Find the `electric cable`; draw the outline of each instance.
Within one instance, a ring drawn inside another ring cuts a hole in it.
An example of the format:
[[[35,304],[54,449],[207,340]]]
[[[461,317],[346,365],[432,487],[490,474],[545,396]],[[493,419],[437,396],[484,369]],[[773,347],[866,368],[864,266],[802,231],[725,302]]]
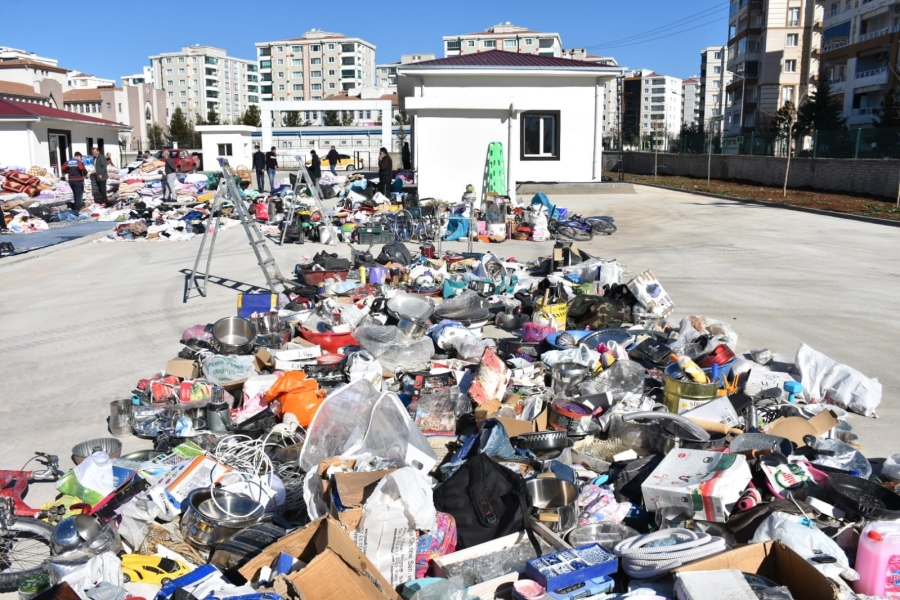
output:
[[[721,17],[714,18],[715,19],[701,23],[695,26],[664,35],[657,36],[628,43],[617,44],[600,48],[601,50],[625,47],[642,44],[682,34],[720,21]]]
[[[669,572],[686,563],[726,551],[728,547],[723,538],[682,528],[673,528],[628,538],[615,546],[614,551],[622,560],[623,569],[629,577],[636,579],[649,579]]]
[[[681,26],[689,24],[696,21],[716,14],[728,8],[729,2],[720,3],[715,6],[682,18],[664,25],[639,33],[609,41],[587,46],[587,48],[594,48],[613,47],[616,45],[636,40],[640,38],[651,37],[655,38],[657,34]]]

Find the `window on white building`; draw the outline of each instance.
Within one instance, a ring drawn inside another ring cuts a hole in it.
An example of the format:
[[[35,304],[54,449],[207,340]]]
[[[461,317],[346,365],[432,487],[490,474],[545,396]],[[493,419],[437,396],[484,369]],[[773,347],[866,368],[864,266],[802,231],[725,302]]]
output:
[[[521,151],[521,160],[559,160],[560,156],[559,142],[560,138],[560,111],[548,111],[546,112],[526,112],[522,114],[521,137],[522,142]]]
[[[316,83],[312,84],[312,90],[317,91],[323,90],[322,89],[322,84],[320,83]]]
[[[800,7],[794,8],[788,8],[788,21],[787,25],[790,27],[798,27],[800,20]]]
[[[179,75],[183,75],[186,73],[185,68],[180,68],[178,69],[178,73]]]
[[[285,84],[278,84],[278,91],[285,91]]]
[[[301,47],[296,45],[294,47],[293,45],[291,50],[293,53],[297,53],[301,52]]]
[[[328,70],[328,76],[332,77],[335,76],[336,72],[335,70],[331,69],[332,70]]]
[[[187,97],[187,91],[185,90],[181,90],[179,94],[181,98],[182,97]]]
[[[509,48],[517,48],[518,44],[516,39],[506,39],[508,40],[504,40],[504,47]]]
[[[185,86],[186,82],[185,80],[179,80],[179,86]]]
[[[714,60],[721,60],[722,58],[722,53],[721,51],[717,51],[715,52],[714,53]]]
[[[313,65],[321,65],[321,58],[315,57],[317,58],[311,58],[310,63]]]
[[[278,71],[276,74],[278,78],[284,78],[284,72]]]
[[[187,108],[187,103],[185,102],[181,102],[180,105],[181,108]]]
[[[172,75],[173,73],[173,69],[166,69],[166,75]]]
[[[333,57],[328,57],[328,63],[335,63],[335,57],[331,56]]]
[[[527,46],[533,45],[533,39],[531,38],[526,38],[525,41],[525,45],[529,45]]]
[[[314,78],[321,78],[322,74],[322,72],[320,71],[311,71],[311,77]]]
[[[467,43],[467,47],[475,47],[476,43],[475,40],[468,40]]]
[[[786,47],[797,47],[799,42],[799,34],[795,33],[790,33],[786,35]]]
[[[298,58],[294,58],[293,60],[292,58],[292,66],[302,66],[303,62],[302,63],[302,59]]]
[[[167,58],[166,60],[166,64],[171,64],[172,62],[172,58]]]
[[[328,84],[329,89],[334,89],[336,88],[336,84],[332,82]]]
[[[713,67],[713,73],[716,74],[721,74],[721,66],[720,66],[717,65]]]
[[[167,80],[167,85],[171,87],[172,86],[174,86],[174,81],[172,80]]]
[[[495,40],[484,40],[483,43],[483,47],[486,48],[495,48]]]
[[[276,49],[277,52],[283,52],[283,46],[277,46]]]
[[[296,83],[292,85],[293,92],[294,91],[302,91],[303,89],[303,84],[296,84]]]
[[[178,62],[180,63],[184,63],[185,61],[185,57],[179,57]]]
[[[328,44],[328,49],[330,50],[334,50],[335,48],[335,44]]]
[[[794,59],[785,59],[783,66],[783,73],[795,73],[797,68],[797,61]]]
[[[172,91],[168,91],[167,94],[168,97],[170,98],[174,97],[174,92]]]
[[[321,46],[319,45],[312,45],[311,47],[311,51],[314,52],[320,52],[321,50]]]

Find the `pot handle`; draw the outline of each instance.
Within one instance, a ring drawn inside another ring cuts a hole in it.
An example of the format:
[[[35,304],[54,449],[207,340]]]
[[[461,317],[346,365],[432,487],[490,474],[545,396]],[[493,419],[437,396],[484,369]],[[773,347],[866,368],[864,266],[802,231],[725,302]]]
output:
[[[623,416],[623,420],[627,422],[645,419],[666,419],[675,421],[691,433],[698,441],[705,442],[710,439],[709,433],[690,420],[682,416],[671,413],[661,412],[646,411],[631,413]]]

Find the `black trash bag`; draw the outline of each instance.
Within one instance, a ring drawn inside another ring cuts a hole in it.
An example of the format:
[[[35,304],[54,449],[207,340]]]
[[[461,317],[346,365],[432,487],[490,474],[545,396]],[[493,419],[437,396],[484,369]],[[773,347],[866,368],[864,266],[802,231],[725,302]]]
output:
[[[641,505],[643,501],[641,486],[663,460],[663,455],[654,454],[649,456],[618,465],[614,465],[612,475],[616,499],[620,502],[630,502],[636,505]]]
[[[527,522],[533,508],[523,477],[498,464],[487,455],[480,454],[470,458],[445,482],[435,489],[433,498],[436,510],[452,515],[456,522],[458,534],[457,550],[461,550],[514,533],[525,529],[540,556],[540,547]]]
[[[375,261],[383,265],[392,262],[398,263],[405,266],[410,264],[412,260],[411,254],[404,244],[400,242],[392,242],[385,245]]]

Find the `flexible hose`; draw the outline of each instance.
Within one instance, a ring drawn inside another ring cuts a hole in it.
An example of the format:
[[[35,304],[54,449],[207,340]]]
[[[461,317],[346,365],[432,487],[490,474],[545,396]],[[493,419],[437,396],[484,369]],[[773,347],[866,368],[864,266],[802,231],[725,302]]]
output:
[[[673,528],[659,531],[626,539],[616,545],[614,551],[622,560],[623,571],[634,579],[649,579],[670,572],[683,564],[723,552],[728,548],[723,538],[681,528]],[[669,542],[665,545],[650,545],[662,541]]]

